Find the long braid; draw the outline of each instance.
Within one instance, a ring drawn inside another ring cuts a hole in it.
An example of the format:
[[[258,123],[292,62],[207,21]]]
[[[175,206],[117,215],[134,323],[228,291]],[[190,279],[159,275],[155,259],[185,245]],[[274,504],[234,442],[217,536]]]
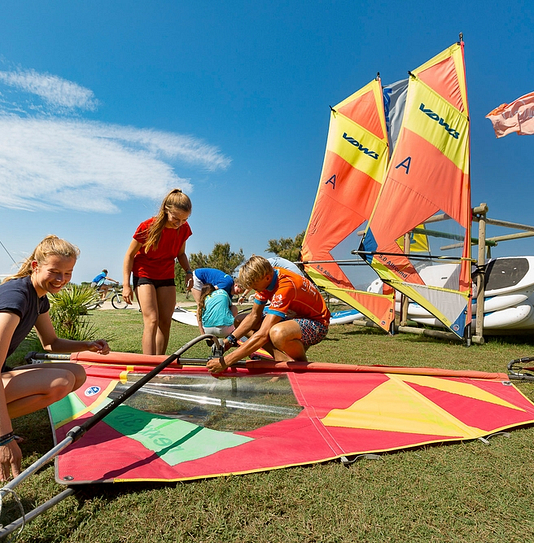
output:
[[[198,305],[198,309],[199,315],[202,315],[203,310],[204,310],[206,298],[213,293],[216,289],[212,284],[208,283],[207,283],[202,286],[200,298]]]

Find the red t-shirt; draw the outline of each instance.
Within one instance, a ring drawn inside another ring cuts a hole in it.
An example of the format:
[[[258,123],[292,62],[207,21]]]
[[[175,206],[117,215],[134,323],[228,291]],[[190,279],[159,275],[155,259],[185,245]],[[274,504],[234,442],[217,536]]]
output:
[[[192,232],[189,224],[186,222],[177,229],[169,228],[163,229],[157,249],[151,248],[147,253],[144,246],[136,253],[134,258],[133,271],[134,276],[160,280],[174,278],[175,274],[174,266],[175,260],[180,252],[186,240],[191,236]],[[133,237],[137,241],[143,245],[146,243],[148,229],[156,218],[151,218],[141,223],[138,227]]]
[[[254,303],[265,304],[270,300],[270,305],[265,309],[265,313],[275,314],[285,319],[304,318],[322,323],[328,326],[330,319],[330,313],[323,298],[314,284],[306,278],[287,269],[274,267],[275,274],[272,282],[267,289],[256,293]]]

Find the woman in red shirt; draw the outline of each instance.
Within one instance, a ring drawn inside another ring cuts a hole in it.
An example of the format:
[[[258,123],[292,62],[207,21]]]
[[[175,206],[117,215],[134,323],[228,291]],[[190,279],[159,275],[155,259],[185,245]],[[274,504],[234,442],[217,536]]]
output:
[[[191,214],[192,206],[190,199],[179,189],[174,189],[164,199],[156,216],[142,222],[138,227],[125,256],[123,268],[123,299],[131,305],[133,298],[133,292],[130,283],[130,278],[133,272],[133,287],[142,311],[144,326],[142,340],[143,354],[165,354],[169,340],[172,317],[176,302],[175,271],[176,258],[186,273],[186,287],[191,289],[193,279],[185,249],[186,241],[192,232],[187,220]]]

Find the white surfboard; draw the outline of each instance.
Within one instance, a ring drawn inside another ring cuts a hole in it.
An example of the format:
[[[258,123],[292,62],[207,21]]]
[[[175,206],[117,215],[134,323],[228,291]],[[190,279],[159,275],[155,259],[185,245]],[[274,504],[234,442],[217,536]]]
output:
[[[486,265],[485,290],[485,296],[489,298],[494,296],[521,291],[530,287],[534,286],[534,256],[521,256],[517,257],[499,257],[488,261]],[[427,285],[448,288],[457,283],[459,270],[459,264],[440,264],[422,268],[419,273]],[[377,279],[368,286],[368,292],[382,293],[382,287],[381,279]]]
[[[484,330],[499,329],[515,329],[528,319],[533,310],[532,304],[524,304],[516,307],[508,308],[490,313],[484,315]]]
[[[521,325],[522,328],[534,328],[534,311],[531,316],[533,323],[527,323],[527,310],[524,306],[534,306],[534,256],[521,256],[519,257],[499,257],[488,261],[486,266],[484,312],[485,317],[484,322],[488,321],[488,325],[484,324],[484,328],[493,329],[501,328],[505,329]],[[459,264],[441,264],[423,268],[419,272],[425,283],[434,286],[449,288],[456,282],[459,271]],[[440,322],[424,308],[411,301],[408,307],[408,319],[435,326],[442,326]],[[369,286],[368,291],[375,292],[382,292],[382,282],[378,278]],[[400,313],[400,296],[397,292],[396,312]],[[472,312],[474,317],[476,313],[476,299],[473,299]],[[510,308],[512,310],[504,314],[499,312]],[[499,313],[487,319],[487,316],[494,313]]]
[[[525,303],[531,303],[528,301],[534,292],[534,285],[521,291],[485,298],[484,303],[484,314],[502,310],[507,308],[521,305]],[[427,317],[432,317],[431,313],[421,306],[419,304],[411,302],[408,307],[408,318]],[[472,313],[475,314],[477,306],[474,302],[472,305]],[[400,314],[400,303],[396,302],[396,311]]]
[[[198,326],[198,323],[196,315],[196,311],[191,311],[184,309],[180,307],[176,307],[174,311],[172,316],[173,320],[189,325],[194,326]]]
[[[532,320],[528,317],[534,313],[532,304],[524,304],[516,307],[512,307],[490,313],[484,314],[484,330],[492,330],[501,329],[506,330],[519,329],[525,326],[527,320]],[[436,317],[416,317],[410,320],[412,320],[421,324],[438,327],[444,326]],[[534,326],[534,318],[533,323]]]
[[[487,313],[504,309],[515,306],[521,305],[526,302],[534,291],[534,286],[523,290],[524,291],[518,291],[485,298],[484,301],[484,313]],[[477,304],[473,303],[473,312],[475,312]]]
[[[534,256],[526,256],[522,257],[498,257],[487,262],[486,270],[485,296],[488,297],[516,292],[523,290],[534,285]]]
[[[489,260],[486,264],[485,285],[485,297],[489,298],[506,294],[519,292],[534,286],[534,256],[514,256],[512,257],[500,257]],[[441,264],[422,268],[419,272],[426,284],[443,288],[453,288],[458,282],[458,276],[460,269],[459,264]]]
[[[356,320],[360,320],[365,318],[364,315],[355,309],[351,309],[353,310],[348,310],[338,311],[331,314],[330,325],[339,324],[346,324],[354,322]]]

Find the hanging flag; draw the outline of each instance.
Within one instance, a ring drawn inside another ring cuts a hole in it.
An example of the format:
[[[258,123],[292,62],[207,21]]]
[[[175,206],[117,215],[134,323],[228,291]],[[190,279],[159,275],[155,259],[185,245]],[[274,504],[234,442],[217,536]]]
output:
[[[490,112],[486,116],[492,123],[497,138],[503,137],[511,133],[516,132],[520,135],[534,135],[534,91],[521,97],[509,104],[502,104]]]

